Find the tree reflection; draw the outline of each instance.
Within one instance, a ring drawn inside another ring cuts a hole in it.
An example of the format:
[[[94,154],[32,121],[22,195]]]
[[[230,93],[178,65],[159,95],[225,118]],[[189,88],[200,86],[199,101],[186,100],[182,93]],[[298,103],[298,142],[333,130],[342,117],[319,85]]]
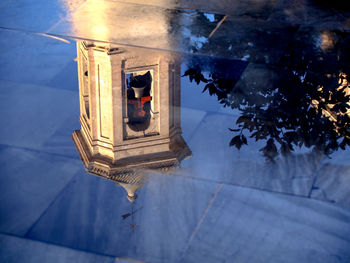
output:
[[[320,151],[328,155],[340,148],[344,149],[350,145],[350,102],[349,71],[343,69],[329,74],[323,74],[306,71],[274,69],[278,76],[271,86],[250,85],[250,86],[235,85],[245,67],[241,61],[235,62],[222,60],[214,62],[206,63],[198,59],[192,61],[189,68],[185,71],[184,76],[197,83],[206,83],[203,92],[208,92],[212,96],[216,96],[219,102],[224,105],[240,111],[240,117],[236,120],[236,124],[230,130],[235,134],[229,144],[239,149],[248,143],[245,133],[256,140],[266,140],[266,144],[260,150],[267,159],[272,160],[280,153],[284,155],[289,154],[297,147],[305,147]]]

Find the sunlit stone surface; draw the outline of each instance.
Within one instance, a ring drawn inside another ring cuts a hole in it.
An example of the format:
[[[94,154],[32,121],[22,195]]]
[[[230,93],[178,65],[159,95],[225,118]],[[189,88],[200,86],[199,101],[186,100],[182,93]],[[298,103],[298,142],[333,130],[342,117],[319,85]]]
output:
[[[17,1],[5,0],[0,5],[0,110],[0,262],[271,262],[350,262],[350,108],[350,9],[340,1],[286,0],[211,1],[139,1],[91,0]]]

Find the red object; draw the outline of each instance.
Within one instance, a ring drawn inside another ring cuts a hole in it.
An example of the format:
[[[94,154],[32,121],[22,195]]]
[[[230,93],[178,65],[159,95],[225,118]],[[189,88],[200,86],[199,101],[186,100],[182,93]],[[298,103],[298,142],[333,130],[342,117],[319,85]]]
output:
[[[150,96],[144,96],[146,97],[142,97],[139,99],[128,99],[128,104],[130,104],[134,106],[133,117],[137,118],[138,117],[144,117],[146,113],[143,109],[145,103],[151,101],[152,99],[152,97]]]

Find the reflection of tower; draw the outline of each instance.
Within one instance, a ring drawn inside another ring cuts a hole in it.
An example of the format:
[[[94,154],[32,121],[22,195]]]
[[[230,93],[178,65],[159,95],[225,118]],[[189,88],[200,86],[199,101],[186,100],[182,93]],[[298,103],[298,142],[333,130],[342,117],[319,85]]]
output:
[[[135,169],[157,169],[166,170],[170,167],[177,166],[185,158],[192,154],[181,135],[180,118],[180,61],[172,54],[157,51],[129,48],[121,49],[104,44],[83,42],[77,42],[80,101],[81,116],[80,114],[81,129],[74,132],[72,136],[75,144],[88,172],[116,181],[128,183],[128,179]]]

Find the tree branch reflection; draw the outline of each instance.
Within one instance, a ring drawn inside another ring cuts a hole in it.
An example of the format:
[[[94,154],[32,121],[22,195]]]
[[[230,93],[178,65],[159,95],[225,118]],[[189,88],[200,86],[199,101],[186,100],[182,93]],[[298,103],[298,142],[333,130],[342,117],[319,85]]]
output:
[[[265,139],[266,143],[260,150],[267,159],[273,161],[278,154],[286,155],[292,153],[296,147],[306,147],[323,153],[328,156],[340,148],[344,150],[350,143],[350,91],[349,80],[350,72],[342,70],[329,74],[322,74],[309,71],[276,69],[277,77],[271,86],[252,85],[243,87],[239,85],[235,85],[240,77],[241,73],[245,68],[242,61],[211,60],[205,64],[199,59],[194,59],[190,64],[184,75],[198,84],[205,83],[203,92],[207,92],[218,99],[219,103],[240,111],[240,116],[232,126],[233,139],[228,144],[238,149],[248,144],[247,135],[257,141]]]

